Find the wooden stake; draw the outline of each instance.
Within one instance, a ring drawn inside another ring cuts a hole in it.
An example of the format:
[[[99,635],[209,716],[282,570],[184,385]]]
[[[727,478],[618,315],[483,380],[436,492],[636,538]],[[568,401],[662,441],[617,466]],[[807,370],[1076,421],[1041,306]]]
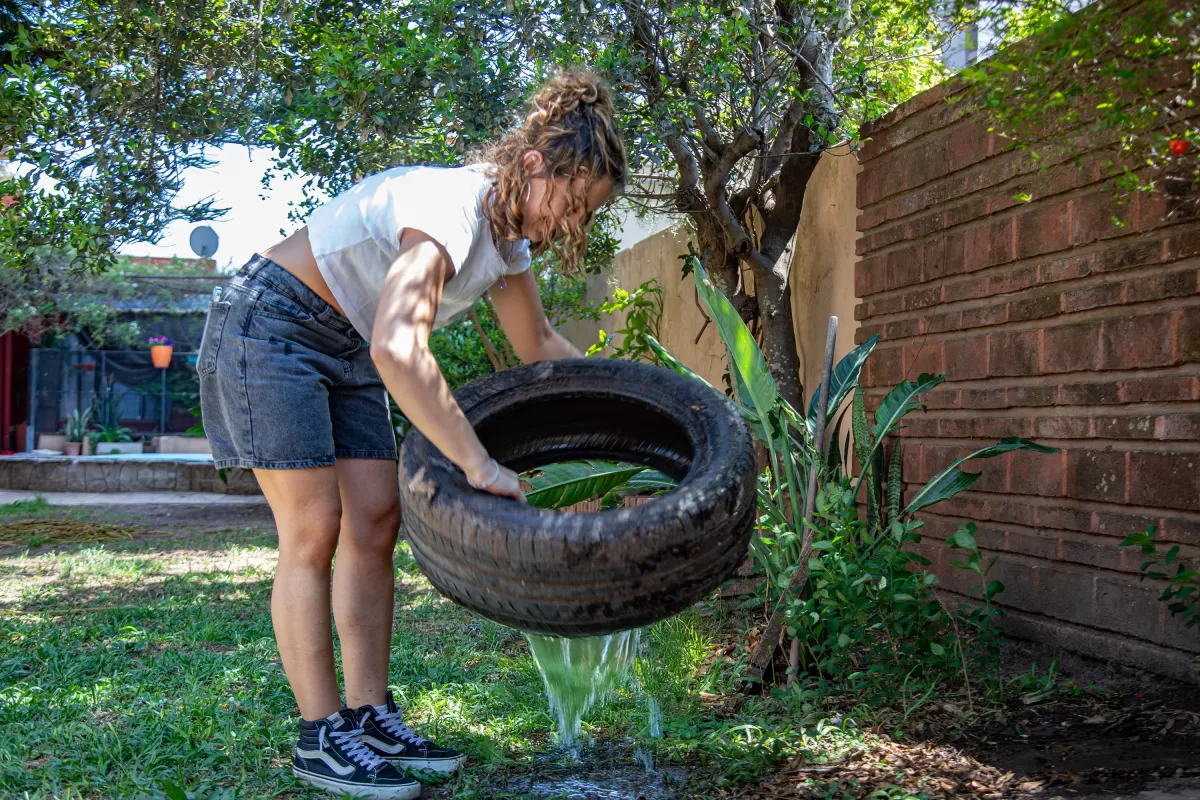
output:
[[[817,486],[817,476],[823,445],[838,321],[837,316],[830,316],[828,324],[822,382],[818,399],[818,411],[814,435],[814,444],[817,454],[809,469],[809,477],[803,517],[802,548],[796,568],[793,572],[786,591],[786,597],[794,597],[803,589],[809,574],[808,564],[812,549],[812,529],[810,525],[814,509]],[[784,615],[782,611],[773,615],[751,658],[751,664],[747,677],[752,680],[761,679],[770,663],[784,633]],[[793,640],[789,653],[789,687],[793,682],[799,658],[799,641]]]

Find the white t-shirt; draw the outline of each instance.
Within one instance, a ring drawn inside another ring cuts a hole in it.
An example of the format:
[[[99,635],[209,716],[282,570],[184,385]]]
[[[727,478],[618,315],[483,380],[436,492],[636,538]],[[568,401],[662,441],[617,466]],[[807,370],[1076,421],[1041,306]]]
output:
[[[452,260],[454,275],[444,288],[434,327],[440,328],[464,313],[502,276],[516,274],[530,268],[529,241],[495,243],[482,206],[491,182],[480,165],[456,168],[415,166],[393,168],[367,178],[315,210],[308,221],[309,241],[318,267],[336,300],[360,335],[369,341],[386,277],[399,252],[400,238],[403,229],[419,230],[440,244]]]

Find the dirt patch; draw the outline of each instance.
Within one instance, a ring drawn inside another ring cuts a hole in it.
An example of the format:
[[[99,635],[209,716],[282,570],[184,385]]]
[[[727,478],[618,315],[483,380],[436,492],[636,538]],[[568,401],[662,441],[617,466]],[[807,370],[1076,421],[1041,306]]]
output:
[[[83,542],[92,543],[132,539],[133,531],[124,526],[91,522],[48,519],[44,520],[26,520],[17,522],[0,524],[0,546],[36,546],[45,544],[52,545]]]
[[[211,505],[164,504],[159,506],[141,506],[129,517],[136,518],[144,527],[171,531],[208,532],[254,528],[274,533],[275,529],[273,517],[267,505]],[[115,507],[104,507],[111,512]]]
[[[1117,796],[1135,794],[1164,779],[1193,779],[1200,790],[1200,713],[1174,707],[1163,698],[1151,698],[1144,693],[1104,692],[1073,697],[1068,696],[1025,707],[1010,707],[963,733],[958,745],[979,759],[1042,786],[1047,794],[1080,793],[1092,796]]]
[[[981,707],[978,690],[973,703],[962,692],[922,708],[909,719],[902,734],[890,738],[891,729],[866,731],[861,747],[831,761],[807,763],[801,756],[754,788],[729,790],[728,798],[866,798],[921,797],[930,799],[983,798],[990,800],[1116,800],[1200,800],[1200,691],[1194,686],[1038,646],[1007,642],[1001,669],[1011,699],[999,707]]]

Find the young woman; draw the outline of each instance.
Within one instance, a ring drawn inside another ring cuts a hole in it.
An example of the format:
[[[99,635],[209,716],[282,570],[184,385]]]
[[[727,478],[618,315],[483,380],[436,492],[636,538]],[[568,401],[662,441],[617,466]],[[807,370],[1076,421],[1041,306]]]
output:
[[[394,575],[392,557],[400,521],[395,440],[384,391],[390,392],[408,418],[481,490],[523,502],[517,475],[491,459],[453,398],[428,345],[430,333],[466,311],[489,291],[501,325],[523,363],[581,355],[548,324],[529,265],[531,254],[553,246],[569,264],[582,257],[589,218],[623,186],[627,164],[608,89],[591,73],[570,70],[541,88],[524,123],[482,153],[476,165],[459,168],[397,167],[366,179],[312,213],[307,226],[250,260],[211,307],[198,359],[204,424],[217,466],[253,469],[276,519],[280,551],[270,608],[281,659],[302,718],[293,769],[299,779],[334,792],[372,798],[416,798],[421,789],[402,769],[454,772],[465,758],[462,753],[427,741],[406,727],[387,687]],[[345,704],[341,699],[335,674],[330,613],[331,565],[336,552],[331,603],[342,651]]]

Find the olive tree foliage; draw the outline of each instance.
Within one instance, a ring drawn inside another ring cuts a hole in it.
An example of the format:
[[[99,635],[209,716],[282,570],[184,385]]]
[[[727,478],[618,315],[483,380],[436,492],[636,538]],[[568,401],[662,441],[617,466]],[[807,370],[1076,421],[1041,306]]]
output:
[[[939,54],[947,34],[946,15],[938,3],[921,0],[810,0],[803,2],[768,0],[682,2],[678,0],[551,2],[514,0],[515,6],[545,21],[536,34],[537,49],[555,63],[576,61],[597,66],[611,76],[618,91],[636,176],[627,199],[645,211],[687,214],[693,228],[696,250],[708,274],[762,341],[767,363],[785,399],[799,407],[802,395],[788,280],[796,233],[804,203],[821,201],[805,193],[822,152],[841,144],[856,142],[859,125],[942,78]]]
[[[177,196],[185,168],[205,165],[203,145],[252,141],[263,120],[265,83],[260,79],[278,45],[273,36],[282,30],[281,5],[253,0],[0,0],[0,156],[17,167],[0,185],[0,258],[6,267],[34,269],[52,259],[57,267],[98,270],[111,266],[115,251],[129,241],[156,241],[172,220],[210,220],[221,213],[210,201],[180,205]]]
[[[183,206],[176,201],[183,169],[204,164],[204,146],[233,143],[270,147],[275,153],[274,173],[308,175],[308,188],[295,216],[365,175],[398,163],[454,164],[520,119],[521,100],[558,65],[583,62],[607,74],[615,88],[635,175],[622,202],[640,211],[686,215],[707,272],[758,336],[786,399],[798,404],[801,393],[787,276],[798,222],[820,153],[844,141],[854,146],[859,126],[943,77],[938,57],[950,29],[969,20],[989,22],[1002,44],[1035,35],[1038,49],[1005,49],[969,78],[998,128],[1037,151],[1042,141],[1087,124],[1108,128],[1116,145],[1113,166],[1138,186],[1170,180],[1193,186],[1196,167],[1196,10],[1184,0],[1142,0],[1135,15],[1106,0],[1072,16],[1064,0],[1004,0],[955,6],[945,0],[715,0],[508,0],[503,3],[390,0],[0,0],[0,154],[20,167],[0,188],[0,255],[5,265],[34,270],[49,254],[72,269],[104,269],[124,242],[157,239],[170,221],[211,219],[221,212],[207,201]],[[612,254],[611,219],[600,228],[588,263],[593,272]],[[1164,89],[1153,68],[1173,59],[1183,80],[1173,93]]]
[[[362,177],[398,164],[460,165],[470,158],[473,151],[499,136],[522,119],[525,97],[553,70],[537,47],[545,40],[537,34],[546,19],[509,4],[434,0],[417,4],[402,0],[381,0],[369,3],[297,3],[280,38],[281,53],[264,79],[270,83],[276,104],[257,143],[273,150],[276,156],[268,182],[280,176],[306,176],[303,198],[292,214],[298,222],[326,198],[343,191]],[[610,261],[616,247],[613,216],[604,214],[595,223],[583,269],[594,274]],[[559,269],[555,256],[548,252],[534,267],[544,274]],[[545,297],[548,305],[558,303],[554,297]]]
[[[606,74],[615,88],[636,177],[622,202],[643,212],[685,214],[693,221],[697,245],[713,277],[764,339],[770,365],[793,402],[802,394],[786,275],[807,183],[823,150],[854,139],[858,125],[940,78],[937,54],[945,32],[933,0],[890,2],[731,3],[522,0],[481,4],[440,0],[421,4],[383,0],[328,8],[299,4],[282,36],[284,56],[271,61],[277,106],[261,140],[277,151],[276,174],[310,176],[305,199],[297,214],[369,173],[399,163],[459,164],[471,150],[519,121],[522,99],[558,66],[581,62]],[[591,272],[611,257],[615,242],[610,235],[598,235],[587,264]],[[742,280],[742,268],[754,271],[753,280]],[[595,233],[607,234],[611,216]]]
[[[506,129],[523,100],[531,75],[528,52],[513,42],[520,25],[501,3],[381,0],[367,3],[298,3],[281,35],[281,51],[268,78],[280,103],[263,132],[261,143],[276,150],[275,174],[309,176],[298,218],[325,197],[336,194],[364,176],[398,164],[461,164],[469,150]]]
[[[308,175],[307,194],[296,215],[368,173],[399,163],[460,163],[472,148],[515,123],[527,92],[559,64],[584,62],[608,74],[617,92],[637,177],[625,201],[645,210],[687,214],[709,273],[763,338],[770,365],[793,402],[801,394],[786,271],[808,180],[823,149],[853,138],[859,124],[939,78],[936,54],[943,33],[933,0],[733,3],[510,0],[505,3],[295,0],[67,0],[40,3],[0,0],[6,63],[0,82],[0,149],[26,169],[3,190],[13,203],[0,216],[0,249],[8,266],[30,267],[48,251],[78,267],[104,268],[125,241],[155,240],[174,219],[203,220],[220,214],[210,203],[176,204],[182,170],[204,163],[203,146],[234,142],[267,146],[276,151],[275,173]],[[599,234],[589,263],[593,271],[613,252],[613,237]]]

